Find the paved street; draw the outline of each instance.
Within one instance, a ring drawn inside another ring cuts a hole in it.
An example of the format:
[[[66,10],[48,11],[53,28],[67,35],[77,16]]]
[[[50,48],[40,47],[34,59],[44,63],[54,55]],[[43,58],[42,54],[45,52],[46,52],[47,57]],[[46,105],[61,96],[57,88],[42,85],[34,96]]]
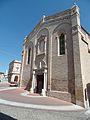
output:
[[[71,112],[73,111],[66,111],[68,112],[64,111],[55,111],[41,110],[26,108],[15,107],[0,105],[0,112],[1,112],[12,117],[13,118],[12,120],[16,119],[17,120],[90,120],[89,115],[87,115],[89,116],[85,115],[85,111],[81,111],[75,112],[77,111]],[[2,119],[5,120],[9,120],[7,119]]]
[[[9,83],[5,81],[6,82],[0,82],[0,90],[6,88],[7,88],[9,87]]]
[[[55,120],[90,120],[90,111],[86,111],[86,110],[81,108],[78,106],[73,106],[73,104],[60,100],[55,98],[45,97],[40,96],[36,94],[31,94],[22,89],[18,88],[9,87],[9,84],[7,83],[0,83],[0,120],[50,120],[48,119]]]

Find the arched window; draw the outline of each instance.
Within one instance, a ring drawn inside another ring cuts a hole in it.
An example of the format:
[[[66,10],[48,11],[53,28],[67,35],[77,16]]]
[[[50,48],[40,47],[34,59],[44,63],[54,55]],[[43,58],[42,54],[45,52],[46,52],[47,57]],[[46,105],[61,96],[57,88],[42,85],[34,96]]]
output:
[[[45,52],[45,36],[43,35],[41,35],[38,40],[37,45],[37,46],[36,50],[37,48],[36,52],[37,54],[41,54]]]
[[[42,40],[41,42],[40,40],[40,44],[39,48],[41,53],[44,52],[44,40]]]
[[[30,58],[31,54],[30,56],[31,51],[31,48],[29,48],[28,51],[28,64],[30,64]]]
[[[25,56],[24,65],[28,64],[27,63],[27,50],[25,50]]]
[[[59,55],[61,55],[65,54],[65,35],[62,33],[59,37]]]

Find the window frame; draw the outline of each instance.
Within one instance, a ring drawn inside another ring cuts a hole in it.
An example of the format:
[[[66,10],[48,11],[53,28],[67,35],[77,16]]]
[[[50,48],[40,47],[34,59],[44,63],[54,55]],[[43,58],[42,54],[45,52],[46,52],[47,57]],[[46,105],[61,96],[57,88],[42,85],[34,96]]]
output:
[[[37,40],[37,44],[36,47],[37,45],[36,51],[37,56],[38,55],[46,53],[45,52],[45,39],[46,35],[41,35]],[[42,46],[42,42],[43,44],[43,49]]]
[[[27,59],[27,64],[30,64],[31,54],[31,48],[28,48],[28,52],[27,56],[28,54]]]
[[[65,48],[66,44],[65,42],[66,40],[66,34],[62,33],[59,35],[58,36],[58,56],[62,56],[66,54],[66,46]],[[61,47],[63,48],[61,45],[60,47],[61,42],[60,44],[61,40],[60,38],[62,34],[63,36],[64,34],[64,38],[62,42],[64,41],[64,49],[64,53],[62,53],[63,50],[61,50]]]

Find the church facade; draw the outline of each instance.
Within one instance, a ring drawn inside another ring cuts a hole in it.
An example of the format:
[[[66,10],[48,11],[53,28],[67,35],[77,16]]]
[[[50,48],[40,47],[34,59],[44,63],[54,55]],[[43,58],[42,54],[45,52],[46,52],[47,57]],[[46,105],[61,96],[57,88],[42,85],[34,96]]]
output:
[[[78,105],[85,107],[89,107],[90,103],[90,73],[89,75],[90,69],[90,35],[80,24],[80,18],[79,7],[77,6],[73,6],[72,8],[56,14],[51,16],[47,16],[47,17],[43,16],[42,20],[41,20],[31,33],[26,37],[23,44],[22,57],[21,79],[20,86],[23,87],[33,93],[38,93],[44,96],[50,96],[54,97],[71,102]]]

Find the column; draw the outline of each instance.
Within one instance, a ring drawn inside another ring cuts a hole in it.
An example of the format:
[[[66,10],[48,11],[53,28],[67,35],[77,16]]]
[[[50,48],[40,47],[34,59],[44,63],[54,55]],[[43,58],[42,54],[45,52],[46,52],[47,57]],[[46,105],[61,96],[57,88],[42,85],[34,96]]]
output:
[[[85,103],[85,108],[89,108],[89,100],[88,96],[87,87],[85,89],[85,96],[86,94],[85,98],[86,96]]]
[[[37,53],[38,55],[40,53],[39,44],[39,40],[38,43],[37,50],[38,48]]]
[[[32,84],[32,86],[30,92],[33,93],[34,93],[35,83],[36,78],[35,75],[35,71],[33,71]]]
[[[46,36],[44,42],[45,40],[45,54],[46,56],[46,52],[47,42],[47,38]]]
[[[36,53],[37,55],[36,51],[37,53],[36,45],[37,39],[35,39],[35,47],[33,52],[34,52],[33,56],[34,55],[33,59],[34,57],[33,62],[33,66],[35,70],[36,68],[35,60],[36,58]]]
[[[45,67],[47,67],[47,62],[46,61],[47,55],[46,57],[47,51],[47,38],[46,36],[44,42],[45,40],[45,50],[44,48],[45,52]]]
[[[47,70],[45,68],[44,73],[44,86],[42,90],[42,95],[45,96],[46,96],[47,86]]]

